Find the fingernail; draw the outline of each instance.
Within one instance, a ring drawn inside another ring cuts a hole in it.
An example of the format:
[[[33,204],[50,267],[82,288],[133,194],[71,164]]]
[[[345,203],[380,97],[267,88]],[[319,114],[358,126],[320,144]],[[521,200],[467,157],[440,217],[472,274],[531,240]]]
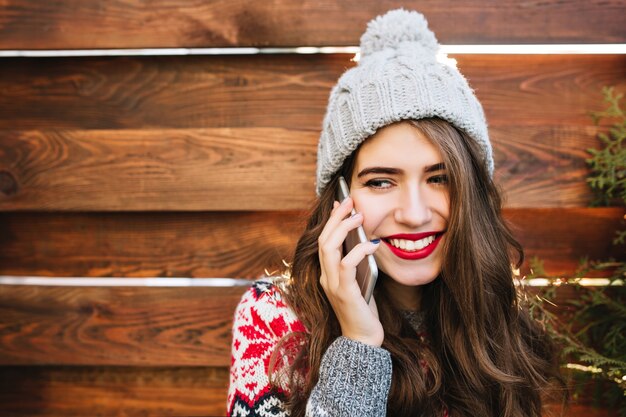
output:
[[[376,244],[380,243],[381,239],[375,239],[371,240],[372,243]]]

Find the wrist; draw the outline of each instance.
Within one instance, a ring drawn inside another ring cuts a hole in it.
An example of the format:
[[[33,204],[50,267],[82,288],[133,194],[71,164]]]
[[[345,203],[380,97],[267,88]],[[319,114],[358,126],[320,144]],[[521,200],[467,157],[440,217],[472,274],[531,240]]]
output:
[[[347,338],[353,341],[359,342],[373,347],[381,347],[384,339],[383,335],[355,335],[344,332],[342,335]]]

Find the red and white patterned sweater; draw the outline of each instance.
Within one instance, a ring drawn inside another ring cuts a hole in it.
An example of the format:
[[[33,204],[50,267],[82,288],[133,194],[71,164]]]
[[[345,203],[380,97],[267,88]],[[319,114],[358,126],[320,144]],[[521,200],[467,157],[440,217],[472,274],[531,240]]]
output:
[[[277,342],[284,336],[293,332],[306,332],[305,328],[292,310],[285,303],[278,288],[268,280],[261,280],[255,282],[244,295],[236,310],[233,331],[230,383],[227,402],[227,416],[279,416],[284,408],[286,389],[277,391],[271,389],[268,375],[270,358],[275,349]]]
[[[269,373],[270,359],[280,340],[287,334],[308,331],[293,311],[283,300],[280,290],[268,279],[256,281],[244,295],[236,310],[234,319],[230,381],[227,402],[227,417],[290,417],[284,403],[289,391],[285,385],[275,389],[270,386]],[[391,381],[392,365],[390,353],[382,348],[371,346],[339,336],[329,347],[322,358],[318,382],[311,392],[306,411],[307,417],[350,417],[355,416],[382,417],[386,415],[386,404]],[[288,353],[282,360],[289,366]]]

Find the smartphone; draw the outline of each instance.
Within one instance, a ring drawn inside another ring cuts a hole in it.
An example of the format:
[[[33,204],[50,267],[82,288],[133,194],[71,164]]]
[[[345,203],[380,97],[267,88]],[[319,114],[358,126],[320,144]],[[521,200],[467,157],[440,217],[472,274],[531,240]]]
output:
[[[369,303],[378,277],[378,269],[373,255],[368,255],[357,265],[356,278],[365,301]],[[354,248],[358,243],[367,242],[368,240],[365,234],[363,227],[359,227],[350,231],[344,243],[344,256]],[[339,186],[337,192],[337,198],[340,203],[344,201],[350,194],[348,185],[344,177],[340,175],[339,180]],[[356,210],[352,208],[352,215],[356,214]]]

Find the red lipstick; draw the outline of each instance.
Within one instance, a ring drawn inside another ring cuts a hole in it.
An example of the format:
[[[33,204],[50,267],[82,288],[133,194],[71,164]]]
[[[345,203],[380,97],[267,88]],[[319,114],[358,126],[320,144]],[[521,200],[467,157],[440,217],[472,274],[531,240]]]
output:
[[[443,232],[424,232],[426,233],[412,234],[398,234],[390,236],[384,238],[383,241],[391,251],[393,253],[397,256],[403,259],[412,260],[422,259],[428,257],[435,250],[443,235]],[[432,243],[422,249],[413,251],[407,251],[391,245],[390,240],[392,239],[419,240],[430,236],[435,235],[436,236]]]

